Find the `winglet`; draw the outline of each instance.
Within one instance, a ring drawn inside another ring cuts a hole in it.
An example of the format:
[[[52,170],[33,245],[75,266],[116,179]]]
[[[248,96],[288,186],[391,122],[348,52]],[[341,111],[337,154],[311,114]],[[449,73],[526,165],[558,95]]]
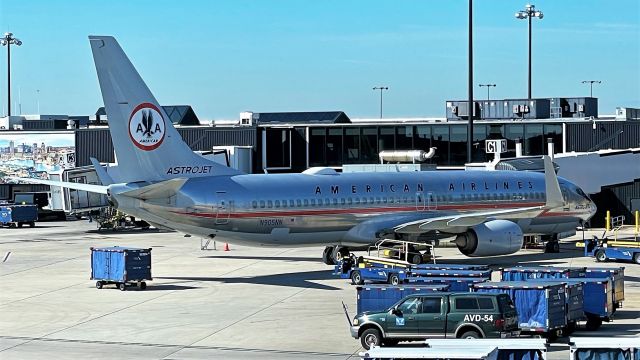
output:
[[[95,169],[97,175],[102,184],[106,186],[110,185],[114,183],[113,179],[111,177],[101,165],[96,158],[90,156],[90,160]]]
[[[545,182],[546,202],[545,206],[547,209],[560,207],[564,206],[564,199],[560,187],[551,158],[547,155],[543,155],[544,167]]]

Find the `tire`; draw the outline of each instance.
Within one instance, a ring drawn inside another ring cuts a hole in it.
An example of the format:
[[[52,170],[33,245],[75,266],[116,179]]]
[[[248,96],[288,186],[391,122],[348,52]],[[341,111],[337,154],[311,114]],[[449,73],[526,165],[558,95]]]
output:
[[[102,289],[103,288],[103,284],[102,281],[96,281],[95,287],[98,289]]]
[[[23,227],[23,223],[18,223],[17,226],[18,228],[22,228]]]
[[[362,278],[360,271],[356,270],[351,273],[351,278],[352,284],[357,285],[362,285],[364,284],[364,280]]]
[[[148,287],[147,286],[146,282],[141,282],[140,285],[140,290],[144,290]]]
[[[422,256],[418,254],[416,254],[411,256],[411,263],[417,265],[422,263]]]
[[[606,253],[602,248],[595,253],[595,257],[596,261],[601,262],[605,262],[607,259]]]
[[[333,251],[333,247],[326,247],[323,251],[322,257],[323,261],[326,265],[335,265],[335,263],[333,261],[332,255]]]
[[[633,255],[633,259],[634,263],[639,264],[640,264],[640,253],[636,253]]]
[[[119,290],[121,291],[125,291],[126,289],[126,284],[124,283],[118,283],[117,285]]]
[[[399,277],[397,274],[390,274],[388,279],[388,283],[391,285],[395,286],[399,285],[400,282]]]
[[[382,338],[381,334],[379,330],[374,328],[370,328],[365,330],[360,337],[362,347],[366,350],[370,350],[374,346],[380,346],[382,342]]]
[[[569,335],[570,335],[576,331],[577,327],[577,323],[574,321],[568,323],[564,330],[564,334]]]
[[[586,323],[586,329],[589,331],[595,331],[599,329],[602,324],[602,319],[594,317],[589,317]]]
[[[35,222],[30,222],[29,225],[31,228],[35,227]]]
[[[545,336],[547,340],[547,342],[553,342],[557,340],[559,336],[558,337],[558,332],[556,329],[545,334]]]
[[[478,339],[482,338],[480,334],[477,331],[471,330],[463,333],[462,334],[460,337],[462,339]]]

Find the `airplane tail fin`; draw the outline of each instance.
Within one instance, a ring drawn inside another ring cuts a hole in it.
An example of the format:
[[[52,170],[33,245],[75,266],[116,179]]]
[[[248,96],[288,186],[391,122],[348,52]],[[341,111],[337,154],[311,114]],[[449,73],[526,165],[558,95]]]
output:
[[[234,175],[240,172],[204,158],[194,153],[182,139],[170,120],[115,39],[109,36],[90,36],[89,38],[108,120],[109,127],[118,164],[124,182],[149,181],[161,181],[176,178],[184,178],[219,175]]]

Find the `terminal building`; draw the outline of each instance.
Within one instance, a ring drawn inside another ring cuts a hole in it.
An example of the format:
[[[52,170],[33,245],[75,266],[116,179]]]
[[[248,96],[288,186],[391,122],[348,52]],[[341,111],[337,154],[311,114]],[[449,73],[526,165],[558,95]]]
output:
[[[353,119],[341,111],[315,112],[242,112],[237,120],[205,123],[198,118],[190,106],[162,106],[185,141],[193,150],[208,154],[216,147],[242,147],[251,151],[245,168],[256,173],[301,172],[311,167],[326,166],[340,170],[344,164],[374,164],[380,162],[378,155],[382,150],[428,150],[435,147],[435,156],[427,160],[441,169],[464,168],[467,157],[467,120],[469,112],[467,101],[446,101],[445,118]],[[599,116],[597,98],[511,99],[478,101],[474,104],[473,163],[493,161],[494,155],[485,152],[485,139],[507,139],[507,151],[501,158],[516,157],[516,142],[523,156],[536,156],[547,154],[551,142],[555,154],[594,152],[605,149],[620,149],[640,154],[640,110],[629,108],[618,108],[615,115]],[[90,156],[104,163],[116,163],[104,108],[99,108],[95,115],[85,117],[65,117],[68,126],[64,128],[49,116],[39,121],[48,122],[49,129],[43,129],[44,124],[36,124],[37,120],[24,118],[20,127],[20,119],[12,119],[0,136],[30,133],[68,133],[75,148],[75,167],[90,166]],[[601,210],[630,217],[633,210],[640,210],[640,176],[632,171],[640,169],[640,162],[625,168],[631,171],[622,183],[609,184],[605,181],[593,195]],[[599,168],[589,169],[597,173]]]

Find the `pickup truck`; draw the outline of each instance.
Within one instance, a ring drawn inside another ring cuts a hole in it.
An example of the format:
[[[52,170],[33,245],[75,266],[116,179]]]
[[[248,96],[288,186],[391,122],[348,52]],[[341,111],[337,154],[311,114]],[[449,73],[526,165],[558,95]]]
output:
[[[409,295],[384,311],[370,312],[364,312],[356,315],[352,322],[350,329],[352,337],[360,340],[363,347],[368,350],[374,346],[393,346],[402,341],[412,341],[430,338],[499,338],[510,337],[519,335],[518,318],[516,308],[507,294],[453,293],[426,293]]]

